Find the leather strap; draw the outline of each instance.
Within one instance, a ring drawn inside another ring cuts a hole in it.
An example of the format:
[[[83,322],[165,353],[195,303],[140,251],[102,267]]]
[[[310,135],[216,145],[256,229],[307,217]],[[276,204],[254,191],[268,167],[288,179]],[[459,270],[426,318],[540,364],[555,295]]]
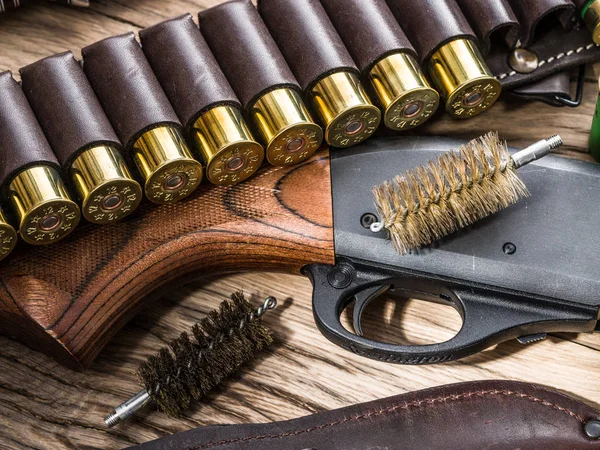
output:
[[[534,83],[525,85],[510,91],[512,95],[525,100],[534,100],[543,102],[555,106],[564,106],[564,104],[556,100],[556,97],[571,98],[571,85],[569,72],[561,72]]]
[[[282,88],[301,89],[297,81],[254,6],[250,0],[237,0],[218,5],[199,14],[200,29],[236,93],[246,108],[250,108],[258,98],[275,89]]]
[[[392,54],[401,52],[410,54],[416,58],[416,52],[390,10],[385,0],[320,0],[340,36],[362,73],[368,73],[377,62]]]
[[[74,58],[72,52],[65,52],[38,61],[21,69],[22,87],[37,118],[60,163],[64,168],[68,168],[73,160],[84,150],[94,145],[109,144],[119,148],[121,144],[116,135],[80,65]]]
[[[0,76],[0,185],[4,196],[7,186],[19,172],[33,165],[49,165],[60,169],[58,162],[21,88],[9,72],[2,72]]]
[[[221,105],[231,105],[237,108],[242,108],[239,101],[190,14],[186,14],[139,31],[143,50],[152,68],[187,132],[201,114],[210,108]]]
[[[132,32],[105,39],[82,49],[84,60],[84,71],[127,152],[140,135],[153,128],[166,124],[181,127],[181,123],[162,89]]]
[[[509,49],[514,47],[519,38],[519,23],[507,0],[497,0],[493,1],[485,0],[456,0],[465,16],[475,31],[480,43],[482,53],[486,55],[490,52],[492,44],[492,38],[498,36],[498,41],[503,41]]]
[[[340,71],[350,71],[358,74],[359,70],[349,53],[319,0],[258,0],[258,8],[262,17],[303,89],[308,90],[316,83],[325,77]]]
[[[207,450],[363,450],[368,449],[441,450],[487,449],[494,450],[584,450],[600,448],[600,441],[589,439],[583,429],[588,420],[598,420],[599,412],[579,401],[546,387],[509,381],[483,381],[451,385],[415,392],[285,422],[257,425],[212,426],[189,431],[133,448],[140,450]]]
[[[421,64],[425,63],[434,52],[443,45],[458,38],[477,40],[474,32],[455,0],[430,0],[426,2],[419,0],[387,0],[388,5],[408,37],[415,47],[419,55]]]
[[[506,90],[512,89],[534,83],[554,74],[567,71],[574,67],[600,60],[600,47],[593,44],[589,31],[585,29],[569,32],[559,28],[554,28],[541,40],[537,40],[527,48],[537,55],[539,62],[539,67],[531,73],[527,74],[516,72],[510,65],[506,52],[498,52],[490,54],[486,60],[491,70],[499,79]]]

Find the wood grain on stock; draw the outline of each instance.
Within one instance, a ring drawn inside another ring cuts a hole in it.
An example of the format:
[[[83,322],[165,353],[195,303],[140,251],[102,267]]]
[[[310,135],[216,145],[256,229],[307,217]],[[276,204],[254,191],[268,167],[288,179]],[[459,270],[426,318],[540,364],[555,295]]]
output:
[[[62,362],[74,368],[88,365],[111,337],[139,310],[143,300],[163,285],[191,274],[206,276],[229,272],[268,270],[298,273],[304,265],[315,262],[334,263],[329,161],[327,152],[321,152],[307,162],[292,168],[267,168],[249,182],[231,188],[205,187],[185,201],[164,207],[146,204],[134,218],[112,226],[87,226],[77,230],[73,237],[54,247],[23,247],[0,265],[0,332],[18,337],[30,346],[44,350]]]
[[[302,276],[249,273],[216,277],[173,288],[149,308],[145,308],[114,337],[85,372],[72,372],[45,354],[53,350],[33,351],[16,340],[0,336],[0,449],[117,449],[202,425],[286,420],[326,409],[335,408],[441,384],[481,379],[505,378],[546,384],[574,394],[594,404],[600,404],[600,335],[557,336],[528,347],[512,342],[463,360],[440,366],[414,367],[396,366],[363,359],[332,345],[317,332],[311,313],[311,283]],[[277,344],[215,392],[207,401],[198,404],[177,421],[151,409],[119,428],[107,431],[101,421],[110,409],[140,389],[134,372],[141,361],[215,308],[223,298],[240,288],[258,296],[275,295],[281,300],[291,298],[265,319],[278,338]],[[177,15],[215,5],[223,0],[93,0],[90,9],[80,10],[43,5],[0,16],[0,70],[15,70],[40,58],[71,48],[78,55],[80,48],[102,38],[140,28]],[[416,133],[473,138],[493,128],[517,148],[556,132],[564,136],[568,156],[584,156],[597,92],[597,78],[589,71],[583,105],[576,109],[555,108],[537,103],[515,102],[505,99],[484,115],[461,123],[440,115]],[[390,320],[399,320],[393,328],[397,335],[420,342],[436,342],[451,337],[461,325],[454,312],[428,304],[395,309]],[[31,338],[50,343],[47,332],[33,326],[28,328]],[[313,201],[319,187],[305,186],[305,201]],[[376,313],[368,318],[371,324],[382,324]],[[168,217],[169,223],[177,223],[176,217]]]

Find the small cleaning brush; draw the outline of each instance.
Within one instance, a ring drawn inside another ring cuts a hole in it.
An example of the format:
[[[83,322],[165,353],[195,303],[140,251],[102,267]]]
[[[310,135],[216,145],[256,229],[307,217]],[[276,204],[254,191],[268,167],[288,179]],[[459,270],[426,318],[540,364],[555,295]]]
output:
[[[458,151],[445,153],[437,159],[373,188],[377,207],[381,221],[371,224],[371,231],[377,233],[387,230],[396,250],[403,255],[432,243],[462,228],[510,206],[525,197],[529,196],[529,192],[517,173],[517,169],[548,154],[563,145],[562,139],[557,135],[541,141],[513,155],[509,153],[506,143],[500,140],[497,133],[490,132],[484,136],[474,140],[461,147]]]
[[[134,415],[134,413],[153,401],[169,416],[177,417],[187,408],[192,401],[200,399],[231,375],[258,352],[272,343],[273,339],[271,332],[261,324],[261,317],[267,312],[277,307],[277,300],[273,297],[268,297],[260,307],[254,308],[240,291],[232,295],[231,300],[223,302],[218,311],[214,311],[192,328],[191,335],[184,333],[141,365],[137,373],[145,388],[129,400],[117,407],[105,420],[106,425],[111,428]]]

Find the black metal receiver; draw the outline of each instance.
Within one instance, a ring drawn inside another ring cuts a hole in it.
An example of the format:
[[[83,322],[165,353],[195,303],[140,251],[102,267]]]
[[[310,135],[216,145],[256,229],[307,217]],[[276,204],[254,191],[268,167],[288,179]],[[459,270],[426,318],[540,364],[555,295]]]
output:
[[[357,354],[374,359],[401,364],[430,364],[460,359],[509,339],[520,338],[523,342],[534,341],[550,332],[593,332],[597,325],[600,308],[600,241],[597,230],[600,223],[600,165],[552,155],[521,169],[520,174],[532,195],[519,203],[439,242],[436,246],[401,256],[393,248],[386,231],[373,233],[369,226],[376,215],[372,187],[405,171],[426,163],[446,151],[457,148],[462,142],[448,139],[417,137],[397,137],[369,141],[351,150],[332,151],[331,164],[337,265],[312,265],[305,268],[314,285],[313,308],[317,326],[329,340]],[[368,304],[385,292],[402,297],[434,301],[454,306],[462,316],[463,326],[456,336],[447,342],[429,345],[397,345],[379,342],[363,337],[361,322],[362,314]],[[344,327],[341,320],[343,312],[354,301],[354,334]]]

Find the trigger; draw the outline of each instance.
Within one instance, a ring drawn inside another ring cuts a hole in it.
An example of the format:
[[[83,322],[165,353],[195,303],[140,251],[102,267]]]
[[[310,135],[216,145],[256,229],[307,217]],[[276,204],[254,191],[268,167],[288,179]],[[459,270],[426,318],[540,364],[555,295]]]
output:
[[[357,335],[362,337],[363,333],[361,323],[363,313],[370,302],[389,290],[391,286],[386,285],[384,286],[377,286],[370,288],[364,290],[355,295],[355,299],[353,317],[353,323],[354,329]]]

